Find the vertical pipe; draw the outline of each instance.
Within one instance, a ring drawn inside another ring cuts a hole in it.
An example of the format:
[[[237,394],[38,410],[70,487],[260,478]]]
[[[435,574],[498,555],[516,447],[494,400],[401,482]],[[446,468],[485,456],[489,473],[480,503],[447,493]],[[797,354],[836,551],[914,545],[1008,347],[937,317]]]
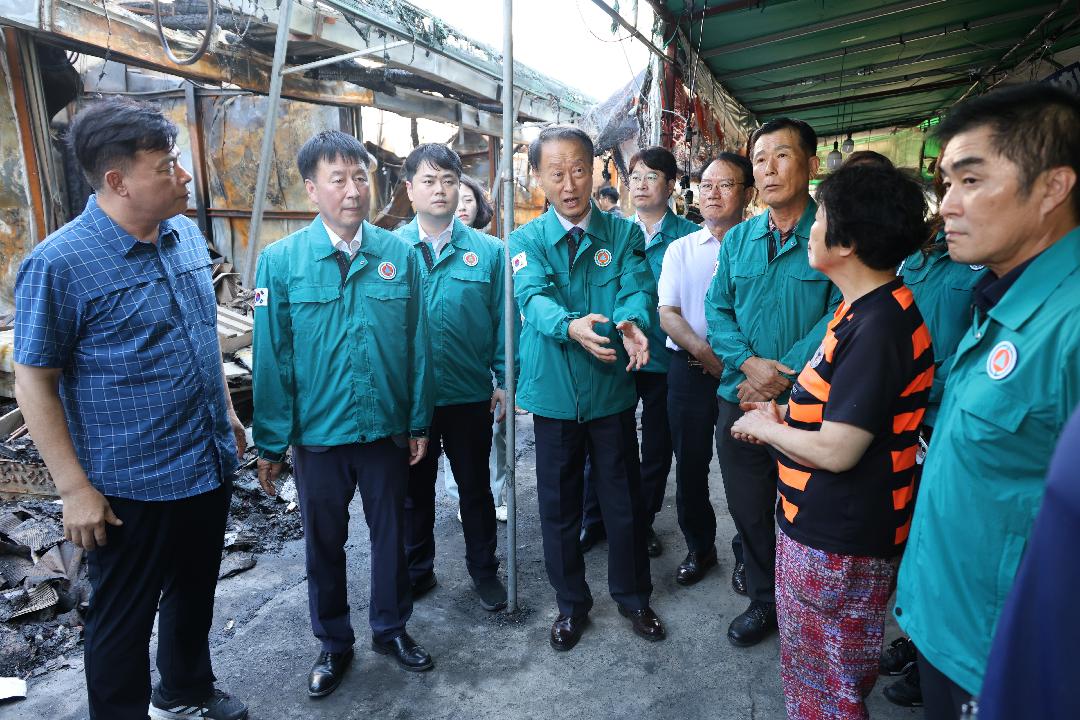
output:
[[[189,81],[184,81],[186,116],[193,165],[190,169],[192,174],[196,201],[196,214],[199,227],[206,239],[213,244],[213,231],[208,212],[210,194],[208,190],[203,133],[195,85]],[[228,248],[218,248],[214,247],[220,252],[229,252]]]
[[[276,128],[282,81],[282,71],[285,62],[291,17],[293,6],[293,0],[283,0],[279,12],[274,57],[271,72],[267,113],[252,207],[252,215],[249,228],[246,262],[243,278],[246,287],[253,288],[261,227],[271,163],[273,158],[273,145]]]
[[[506,450],[507,522],[508,547],[507,551],[508,611],[514,613],[517,609],[516,481],[515,474],[516,444],[516,379],[515,374],[516,316],[517,312],[513,289],[513,274],[510,260],[509,237],[514,225],[514,178],[513,155],[514,149],[513,134],[515,117],[512,24],[512,0],[503,0],[503,66],[502,99],[503,107],[501,176],[503,217],[504,263],[505,295],[504,312],[506,372]]]

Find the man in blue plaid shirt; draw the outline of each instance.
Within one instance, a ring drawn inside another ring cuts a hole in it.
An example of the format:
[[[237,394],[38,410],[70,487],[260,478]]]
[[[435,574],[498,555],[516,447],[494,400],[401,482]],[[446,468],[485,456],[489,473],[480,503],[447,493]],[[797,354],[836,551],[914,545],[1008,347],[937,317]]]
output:
[[[85,668],[91,720],[146,720],[148,711],[155,718],[202,718],[240,720],[247,717],[247,706],[214,687],[208,639],[233,476],[245,439],[225,386],[216,329],[216,305],[205,241],[197,227],[181,214],[187,206],[189,175],[177,160],[176,129],[154,106],[115,98],[87,107],[70,125],[72,148],[94,191],[82,214],[38,245],[20,267],[16,285],[16,395],[32,435],[62,497],[65,537],[86,549],[92,594],[85,630]],[[159,611],[158,665],[162,681],[151,693],[148,644]]]

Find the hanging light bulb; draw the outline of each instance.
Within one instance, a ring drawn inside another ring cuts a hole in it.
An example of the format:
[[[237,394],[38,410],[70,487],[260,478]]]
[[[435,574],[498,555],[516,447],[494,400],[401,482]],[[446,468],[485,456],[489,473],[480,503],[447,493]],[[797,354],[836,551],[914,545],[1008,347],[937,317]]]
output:
[[[832,151],[827,155],[827,168],[829,171],[833,171],[839,168],[843,162],[843,156],[839,150],[839,142],[834,140],[834,146]]]
[[[850,154],[854,149],[854,143],[853,138],[851,133],[849,132],[846,138],[841,147],[842,152],[845,154]]]

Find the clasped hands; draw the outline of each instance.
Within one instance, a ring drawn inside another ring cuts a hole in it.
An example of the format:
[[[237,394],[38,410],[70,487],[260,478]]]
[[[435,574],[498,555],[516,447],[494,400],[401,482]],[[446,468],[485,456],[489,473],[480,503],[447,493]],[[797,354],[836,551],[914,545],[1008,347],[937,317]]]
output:
[[[618,356],[616,350],[610,346],[610,338],[597,334],[592,327],[597,323],[606,323],[610,320],[602,314],[593,313],[571,321],[567,335],[600,361],[613,364]],[[648,338],[633,322],[627,320],[619,323],[616,327],[621,333],[623,345],[629,357],[629,361],[626,371],[638,370],[648,364],[649,360]]]

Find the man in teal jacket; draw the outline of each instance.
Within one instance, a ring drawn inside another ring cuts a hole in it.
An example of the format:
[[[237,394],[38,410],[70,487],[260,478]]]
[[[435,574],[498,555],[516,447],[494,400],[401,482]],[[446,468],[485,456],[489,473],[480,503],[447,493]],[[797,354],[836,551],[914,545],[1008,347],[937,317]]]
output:
[[[642,404],[641,477],[647,520],[647,550],[651,558],[662,554],[662,543],[652,527],[655,516],[661,510],[673,456],[673,450],[667,408],[667,373],[670,363],[671,352],[666,345],[667,337],[660,326],[658,312],[654,312],[650,320],[649,340],[650,358],[648,365],[634,373],[636,392]],[[658,282],[666,249],[674,240],[700,230],[699,226],[671,211],[669,201],[674,190],[677,176],[676,159],[670,151],[661,147],[650,147],[633,155],[628,164],[631,200],[636,211],[631,220],[641,228],[645,236],[645,255],[654,277]],[[586,551],[605,535],[600,508],[587,471],[582,543]]]
[[[301,514],[304,526],[310,616],[321,650],[309,674],[309,694],[316,698],[335,691],[353,656],[354,639],[347,598],[345,545],[348,531],[348,507],[356,489],[360,491],[371,540],[370,620],[373,651],[393,656],[408,671],[432,668],[431,657],[404,630],[413,607],[404,552],[404,508],[409,468],[424,458],[431,419],[433,378],[421,273],[416,257],[398,237],[364,222],[369,206],[369,156],[358,139],[335,130],[313,136],[299,151],[298,164],[310,199],[321,213],[311,225],[267,247],[259,258],[255,294],[254,374],[254,440],[259,452],[259,481],[271,496],[287,447],[292,446]]]
[[[918,648],[921,683],[927,718],[957,718],[962,704],[980,693],[994,631],[1017,569],[1043,495],[1046,472],[1057,439],[1080,397],[1080,191],[1076,186],[1080,168],[1080,100],[1061,90],[1035,83],[997,91],[954,107],[937,132],[945,145],[940,164],[946,192],[941,205],[950,256],[957,262],[986,265],[988,271],[975,288],[973,320],[955,352],[926,461],[906,552],[899,573],[895,615]]]
[[[739,402],[785,401],[793,374],[803,367],[819,345],[841,295],[824,275],[810,267],[806,250],[817,207],[809,195],[809,181],[818,168],[816,132],[803,121],[783,118],[767,122],[751,136],[754,180],[767,211],[730,229],[721,245],[714,276],[704,304],[709,342],[724,366],[718,390],[719,415],[714,435],[729,508],[738,534],[732,545],[737,554],[732,586],[750,596],[750,606],[729,625],[728,638],[735,646],[750,646],[759,642],[776,627],[774,590],[775,544],[776,462],[766,448],[733,439],[729,429],[742,414]]]
[[[504,279],[502,245],[498,241],[461,223],[455,216],[462,166],[456,152],[441,144],[421,144],[409,154],[403,166],[407,190],[417,217],[396,234],[412,248],[424,281],[435,374],[435,409],[429,435],[429,449],[423,460],[410,468],[405,520],[405,546],[414,600],[435,586],[435,490],[439,456],[444,449],[454,469],[460,495],[460,511],[466,549],[466,564],[483,608],[492,612],[506,606],[506,590],[497,577],[497,532],[488,461],[492,442],[492,413],[498,410],[500,421],[505,414],[503,317]]]
[[[593,144],[580,129],[558,126],[544,129],[529,147],[530,166],[552,207],[547,213],[515,231],[510,238],[515,295],[525,320],[521,335],[521,379],[517,403],[534,414],[537,462],[537,490],[547,573],[556,593],[559,611],[551,630],[550,643],[557,650],[570,650],[579,640],[592,605],[579,539],[582,515],[583,469],[587,451],[591,460],[593,481],[609,534],[609,589],[622,614],[630,618],[635,632],[651,641],[664,638],[663,625],[648,604],[652,588],[645,538],[647,518],[642,496],[634,407],[637,401],[632,372],[649,363],[648,331],[657,306],[655,281],[646,261],[643,235],[633,223],[602,212],[591,203]]]

